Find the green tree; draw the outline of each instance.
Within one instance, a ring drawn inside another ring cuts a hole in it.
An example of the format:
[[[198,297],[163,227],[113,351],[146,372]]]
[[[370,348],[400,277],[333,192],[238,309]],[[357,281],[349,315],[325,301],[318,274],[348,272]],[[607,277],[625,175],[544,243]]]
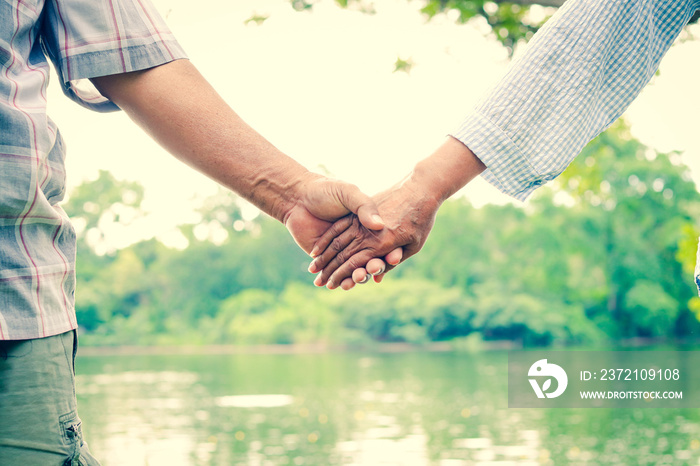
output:
[[[126,226],[144,214],[141,208],[144,193],[143,186],[137,182],[122,181],[118,180],[109,172],[105,170],[100,170],[97,179],[83,183],[73,190],[63,208],[75,224],[79,247],[87,247],[100,253],[113,252],[112,248],[104,242],[107,229],[117,224]]]
[[[546,21],[556,9],[564,4],[565,0],[424,0],[422,11],[429,20],[437,15],[452,11],[456,12],[456,19],[459,23],[463,24],[478,20],[484,20],[489,26],[496,39],[505,46],[511,56],[516,46],[529,40],[534,34]],[[344,8],[351,8],[371,14],[375,11],[370,0],[335,0],[337,4]],[[290,0],[292,7],[298,11],[310,11],[317,0]],[[532,6],[545,7],[535,15],[531,14]],[[700,13],[696,13],[689,22],[696,23],[700,17]],[[247,22],[258,22],[257,15],[253,15]],[[405,69],[397,67],[397,72]]]
[[[675,316],[687,314],[690,300],[698,294],[692,282],[692,276],[678,259],[681,249],[688,255],[687,247],[682,248],[687,241],[689,231],[697,231],[697,219],[700,212],[700,195],[691,179],[688,168],[682,165],[679,153],[658,154],[632,138],[624,123],[619,123],[591,143],[557,181],[562,190],[570,195],[575,205],[583,211],[588,211],[596,230],[600,232],[605,271],[609,290],[605,306],[597,311],[610,314],[616,323],[619,336],[652,336],[686,332],[694,327],[675,327]],[[649,302],[650,309],[663,303],[665,314],[670,317],[665,324],[641,324],[641,316],[638,311],[639,302]]]
[[[125,262],[138,263],[138,256],[134,255],[115,265],[117,258],[114,250],[106,241],[106,233],[117,224],[126,226],[142,215],[141,204],[143,197],[143,187],[137,182],[120,181],[107,171],[101,170],[95,180],[85,182],[72,191],[68,199],[62,206],[71,219],[76,228],[78,250],[77,271],[77,313],[79,324],[88,329],[93,329],[110,319],[115,309],[121,307],[113,300],[119,300],[124,295],[133,295],[132,285],[125,276],[116,279],[119,284],[118,289],[111,289],[115,278],[109,271],[113,266],[120,270],[125,269]],[[139,281],[139,269],[138,264],[130,277]]]

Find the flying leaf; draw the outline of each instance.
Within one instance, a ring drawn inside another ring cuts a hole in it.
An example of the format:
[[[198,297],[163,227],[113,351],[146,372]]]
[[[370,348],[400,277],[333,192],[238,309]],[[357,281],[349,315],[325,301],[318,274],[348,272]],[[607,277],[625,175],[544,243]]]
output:
[[[395,66],[394,73],[399,72],[404,72],[407,74],[409,74],[414,64],[412,60],[409,58],[405,60],[399,57],[398,57],[394,65]]]
[[[243,22],[247,25],[249,24],[253,24],[259,26],[263,24],[269,17],[269,15],[263,15],[255,14]]]

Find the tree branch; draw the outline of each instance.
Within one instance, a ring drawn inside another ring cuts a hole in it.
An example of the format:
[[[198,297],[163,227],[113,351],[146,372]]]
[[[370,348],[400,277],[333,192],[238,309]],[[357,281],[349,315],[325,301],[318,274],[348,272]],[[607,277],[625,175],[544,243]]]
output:
[[[509,3],[516,4],[524,6],[528,6],[537,5],[548,7],[558,7],[562,6],[565,2],[565,0],[491,0],[495,3],[501,4],[502,3]],[[700,18],[700,9],[692,17],[689,22],[689,24],[693,24],[697,22]]]

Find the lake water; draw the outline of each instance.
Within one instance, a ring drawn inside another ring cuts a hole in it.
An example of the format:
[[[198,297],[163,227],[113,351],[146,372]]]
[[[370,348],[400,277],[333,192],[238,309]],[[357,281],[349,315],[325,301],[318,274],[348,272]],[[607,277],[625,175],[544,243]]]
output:
[[[633,410],[581,409],[507,409],[507,356],[506,352],[470,353],[411,352],[403,353],[252,354],[214,355],[144,355],[80,356],[77,361],[79,409],[90,448],[105,466],[248,465],[408,465],[609,464],[700,464],[700,413],[696,410],[640,409]]]

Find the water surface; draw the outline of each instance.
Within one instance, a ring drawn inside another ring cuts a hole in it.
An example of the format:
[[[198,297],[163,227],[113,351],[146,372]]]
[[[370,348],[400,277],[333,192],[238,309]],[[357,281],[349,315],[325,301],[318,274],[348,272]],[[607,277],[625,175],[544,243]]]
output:
[[[700,464],[700,416],[696,410],[641,409],[633,410],[577,409],[507,409],[507,353],[499,352],[478,354],[439,352],[409,352],[405,353],[250,354],[214,355],[139,355],[79,356],[77,364],[79,410],[91,449],[105,466],[246,465],[432,465],[447,466],[500,464]]]

